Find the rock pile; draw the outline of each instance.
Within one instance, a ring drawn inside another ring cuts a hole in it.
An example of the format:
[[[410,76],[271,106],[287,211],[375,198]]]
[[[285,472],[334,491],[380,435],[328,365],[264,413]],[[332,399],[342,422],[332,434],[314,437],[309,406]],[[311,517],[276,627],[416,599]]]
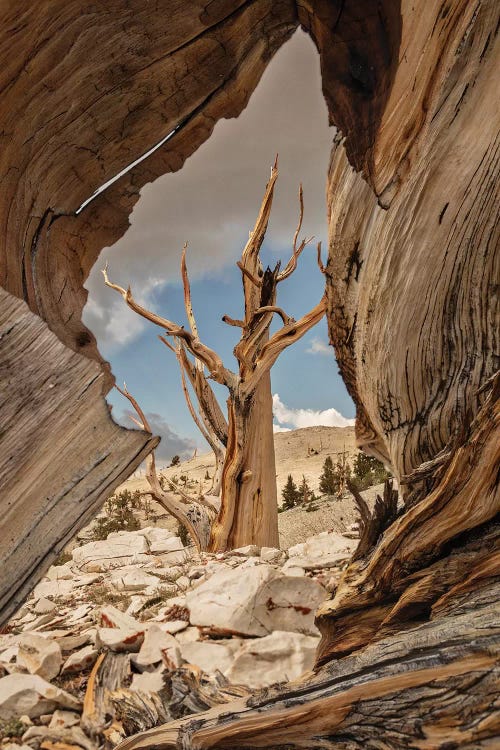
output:
[[[68,563],[51,567],[30,598],[0,636],[0,734],[16,737],[33,750],[51,750],[60,746],[93,750],[104,732],[109,746],[127,734],[119,720],[112,722],[113,731],[99,716],[114,714],[109,707],[112,697],[139,694],[152,702],[158,722],[175,715],[166,705],[165,686],[182,669],[217,686],[239,685],[252,689],[294,679],[312,667],[319,636],[313,620],[316,608],[332,591],[357,541],[326,531],[287,551],[252,546],[214,555],[184,548],[178,536],[165,529],[150,527],[137,531],[111,533],[106,541],[90,542],[74,549]]]

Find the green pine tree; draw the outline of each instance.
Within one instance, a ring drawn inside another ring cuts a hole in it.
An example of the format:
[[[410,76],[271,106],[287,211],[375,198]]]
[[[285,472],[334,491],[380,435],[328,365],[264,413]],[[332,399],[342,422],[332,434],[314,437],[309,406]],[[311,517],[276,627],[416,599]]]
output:
[[[299,485],[298,492],[299,504],[307,504],[311,500],[312,492],[310,488],[304,475],[303,475],[301,484]]]
[[[322,473],[320,477],[319,488],[320,492],[324,495],[334,495],[338,490],[339,483],[337,473],[336,475],[332,459],[329,455],[324,461]]]
[[[288,510],[294,507],[298,504],[299,494],[297,487],[291,475],[289,473],[286,484],[282,491],[283,504],[283,508]]]

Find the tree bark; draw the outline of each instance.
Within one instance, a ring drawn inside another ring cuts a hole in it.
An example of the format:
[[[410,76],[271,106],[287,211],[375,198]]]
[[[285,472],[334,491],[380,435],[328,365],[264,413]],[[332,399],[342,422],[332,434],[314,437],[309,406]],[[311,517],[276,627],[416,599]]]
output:
[[[262,379],[253,394],[246,401],[228,398],[228,440],[222,476],[221,494],[224,499],[219,516],[212,528],[210,549],[215,551],[235,548],[250,544],[262,546],[279,547],[277,515],[277,498],[271,385],[269,372]]]

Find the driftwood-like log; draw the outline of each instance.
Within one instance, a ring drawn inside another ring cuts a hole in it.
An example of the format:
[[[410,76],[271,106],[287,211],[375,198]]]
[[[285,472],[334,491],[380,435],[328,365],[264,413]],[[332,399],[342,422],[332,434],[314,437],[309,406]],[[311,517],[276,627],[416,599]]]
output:
[[[101,395],[105,376],[99,365],[65,347],[42,320],[28,309],[27,305],[0,288],[0,490],[1,504],[0,525],[0,609],[2,621],[16,611],[31,589],[34,580],[40,577],[83,524],[89,523],[99,510],[103,501],[145,457],[158,440],[143,432],[125,430],[113,421]]]

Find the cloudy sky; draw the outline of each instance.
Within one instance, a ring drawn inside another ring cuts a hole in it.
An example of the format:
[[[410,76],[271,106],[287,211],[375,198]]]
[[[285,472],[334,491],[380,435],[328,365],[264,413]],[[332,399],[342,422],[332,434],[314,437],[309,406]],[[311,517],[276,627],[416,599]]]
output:
[[[176,359],[156,338],[161,331],[127,309],[121,297],[104,286],[100,270],[108,260],[110,278],[126,287],[130,283],[136,297],[146,306],[184,325],[185,319],[179,264],[183,242],[189,241],[188,259],[193,301],[202,340],[217,350],[231,369],[236,365],[232,352],[239,331],[220,322],[223,315],[242,318],[241,274],[235,265],[254,223],[275,154],[279,153],[280,176],[277,183],[271,219],[262,255],[265,264],[288,259],[298,214],[297,190],[303,182],[305,209],[303,234],[327,242],[325,195],[326,172],[333,132],[328,126],[327,113],[320,87],[319,61],[311,41],[300,31],[275,56],[243,114],[237,119],[219,121],[211,138],[190,158],[179,173],[166,175],[145,187],[131,217],[131,226],[125,236],[111,248],[105,248],[87,283],[89,297],[83,320],[95,332],[102,355],[109,360],[119,383],[124,381],[149,415],[153,430],[163,438],[158,457],[166,462],[175,452],[184,455],[207,449],[185,406]],[[324,321],[282,355],[271,372],[276,430],[316,425],[351,425],[355,410],[340,378]],[[278,304],[296,319],[316,304],[323,291],[323,278],[316,265],[314,243],[304,251],[297,272],[279,287]],[[108,396],[115,418],[130,427],[128,404],[115,390]],[[223,388],[216,387],[222,403],[227,396]]]

